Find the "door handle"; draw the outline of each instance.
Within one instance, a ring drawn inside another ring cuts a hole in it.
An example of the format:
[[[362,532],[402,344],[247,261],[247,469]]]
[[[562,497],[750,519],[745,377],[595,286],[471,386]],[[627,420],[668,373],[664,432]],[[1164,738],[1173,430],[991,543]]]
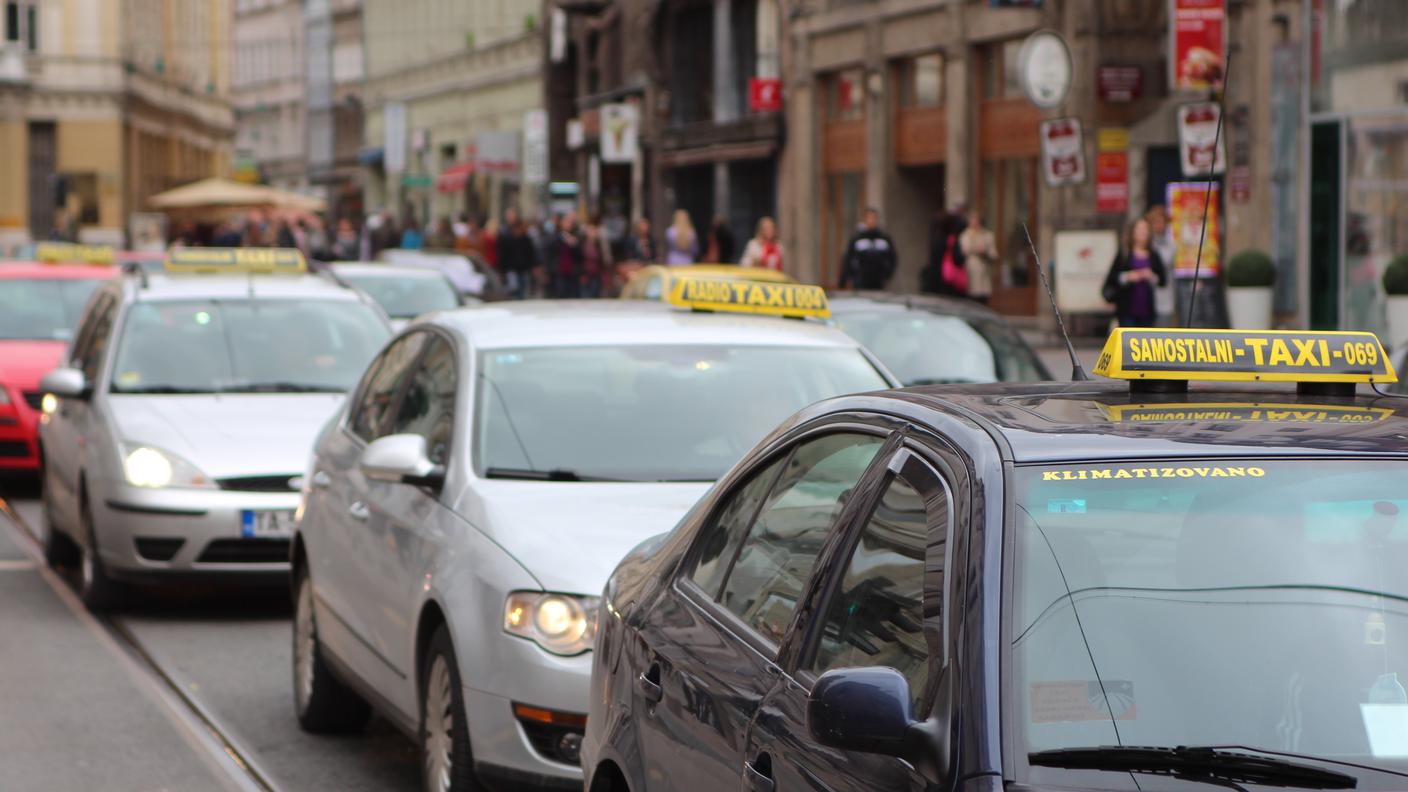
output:
[[[331,477],[324,471],[320,470],[315,472],[311,480],[311,486],[316,489],[327,489],[331,484]]]
[[[364,522],[370,517],[370,510],[364,502],[357,501],[348,506],[348,514],[354,519],[360,522]]]
[[[743,768],[743,777],[745,789],[751,792],[774,792],[775,782],[769,773],[761,772],[753,762],[745,762]]]
[[[660,674],[660,668],[658,663],[653,663],[647,671],[640,674],[637,679],[636,686],[642,697],[652,704],[660,702],[663,697],[663,689],[659,682]]]

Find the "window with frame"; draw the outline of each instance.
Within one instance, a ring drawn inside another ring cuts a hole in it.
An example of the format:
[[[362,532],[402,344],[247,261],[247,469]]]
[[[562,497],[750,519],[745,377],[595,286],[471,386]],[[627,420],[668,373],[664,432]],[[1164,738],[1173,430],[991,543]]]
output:
[[[769,641],[779,644],[783,637],[831,528],[859,481],[884,443],[883,437],[840,432],[805,442],[796,448],[777,471],[775,481],[744,536],[740,531],[737,546],[717,599],[720,604]]]
[[[982,49],[979,56],[982,73],[982,100],[992,100],[1023,97],[1019,73],[1019,56],[1022,44],[1022,39],[1015,39],[990,45]]]
[[[827,121],[852,121],[862,119],[864,110],[865,74],[863,69],[853,68],[836,72],[828,77],[826,95]]]
[[[387,434],[391,423],[389,414],[398,389],[411,365],[415,362],[426,340],[425,332],[417,332],[400,338],[393,342],[368,369],[349,418],[349,426],[352,432],[364,441],[369,442]]]
[[[811,662],[803,666],[817,674],[836,668],[882,666],[897,669],[909,682],[916,714],[921,714],[931,667],[930,657],[942,657],[941,632],[945,549],[948,536],[949,508],[945,489],[929,467],[912,457],[904,472],[891,478],[855,543],[845,572],[825,606],[822,628]]]
[[[943,85],[944,57],[942,53],[929,53],[908,58],[899,62],[897,70],[898,80],[898,94],[900,107],[905,109],[920,108],[934,108],[942,105],[944,96]]]
[[[427,455],[430,461],[438,465],[444,465],[449,461],[454,424],[456,385],[456,356],[453,348],[445,339],[432,335],[425,352],[410,379],[397,407],[396,415],[388,434],[415,434],[425,438]]]

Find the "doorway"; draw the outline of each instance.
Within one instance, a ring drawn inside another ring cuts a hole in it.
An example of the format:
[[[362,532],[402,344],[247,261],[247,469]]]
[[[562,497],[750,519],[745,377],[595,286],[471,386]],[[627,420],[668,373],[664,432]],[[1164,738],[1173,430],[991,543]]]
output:
[[[28,185],[29,224],[31,237],[37,240],[50,238],[55,229],[55,211],[58,199],[56,187],[56,125],[52,122],[30,122],[28,133],[29,168]]]

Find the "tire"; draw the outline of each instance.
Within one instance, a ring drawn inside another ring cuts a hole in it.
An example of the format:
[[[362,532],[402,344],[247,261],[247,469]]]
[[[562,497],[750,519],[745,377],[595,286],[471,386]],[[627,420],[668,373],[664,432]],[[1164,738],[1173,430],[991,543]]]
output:
[[[96,533],[86,492],[80,491],[80,517],[81,529],[86,539],[86,544],[79,548],[80,587],[79,592],[80,598],[90,612],[99,613],[117,610],[123,602],[125,591],[122,585],[108,576],[98,551]]]
[[[422,788],[428,792],[482,792],[486,789],[475,776],[462,690],[455,653],[446,627],[440,626],[433,635],[422,663],[420,748],[422,769]]]
[[[316,625],[311,579],[305,570],[300,569],[295,581],[295,612],[293,622],[293,687],[295,711],[301,728],[307,732],[329,734],[357,732],[365,727],[370,715],[370,707],[366,701],[335,677],[323,658]]]
[[[50,504],[51,492],[47,479],[48,475],[41,449],[40,460],[40,478],[42,507],[42,515],[44,522],[43,548],[46,564],[52,568],[76,566],[80,559],[80,550],[72,539],[55,528],[55,522]]]

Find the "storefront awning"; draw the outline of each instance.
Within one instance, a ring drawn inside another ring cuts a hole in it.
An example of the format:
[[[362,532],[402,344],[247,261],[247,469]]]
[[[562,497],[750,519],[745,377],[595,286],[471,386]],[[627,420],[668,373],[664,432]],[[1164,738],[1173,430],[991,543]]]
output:
[[[471,162],[464,162],[448,166],[437,178],[435,184],[437,191],[444,193],[456,193],[462,191],[475,171],[475,164]]]

